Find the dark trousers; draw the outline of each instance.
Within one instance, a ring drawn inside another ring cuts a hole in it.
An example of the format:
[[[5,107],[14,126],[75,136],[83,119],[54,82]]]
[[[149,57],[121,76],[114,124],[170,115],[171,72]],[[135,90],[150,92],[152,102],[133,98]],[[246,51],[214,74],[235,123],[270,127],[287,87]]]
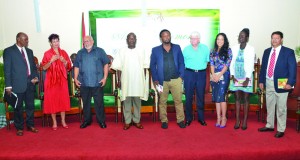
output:
[[[24,101],[25,103],[26,121],[26,126],[29,127],[34,127],[34,98],[35,86],[30,82],[28,82],[26,91],[23,93],[16,93],[18,98],[18,102],[16,107],[14,110],[14,124],[17,130],[23,130],[24,128],[23,105]]]
[[[199,120],[203,121],[204,119],[204,98],[206,83],[206,71],[192,72],[194,71],[185,70],[184,81],[185,92],[186,100],[185,108],[186,114],[186,119],[187,121],[191,121],[193,119],[192,110],[192,106],[194,91],[196,91],[196,95],[198,119]]]
[[[103,88],[101,87],[87,87],[81,86],[80,88],[80,92],[82,97],[83,105],[83,110],[84,122],[87,123],[91,123],[92,121],[91,103],[91,99],[93,96],[94,102],[94,107],[96,114],[97,122],[100,123],[106,122],[105,121],[104,105],[103,98]]]

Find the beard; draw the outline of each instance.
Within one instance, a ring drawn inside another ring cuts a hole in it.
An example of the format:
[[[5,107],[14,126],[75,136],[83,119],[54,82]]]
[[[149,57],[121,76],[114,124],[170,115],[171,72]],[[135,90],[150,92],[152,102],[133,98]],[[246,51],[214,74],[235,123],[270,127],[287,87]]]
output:
[[[169,40],[165,40],[164,39],[163,44],[170,44],[171,42],[170,38]]]
[[[89,50],[92,48],[92,45],[88,45],[90,46],[86,45],[85,47],[88,51]]]

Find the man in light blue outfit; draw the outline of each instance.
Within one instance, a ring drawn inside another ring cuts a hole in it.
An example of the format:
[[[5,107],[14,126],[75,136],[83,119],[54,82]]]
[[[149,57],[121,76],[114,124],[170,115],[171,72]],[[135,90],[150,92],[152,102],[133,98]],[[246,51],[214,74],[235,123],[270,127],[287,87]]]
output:
[[[208,47],[205,45],[200,43],[200,34],[195,31],[191,33],[190,38],[190,42],[191,44],[184,48],[183,52],[185,67],[184,82],[186,101],[185,107],[186,109],[186,126],[189,126],[191,123],[193,118],[192,111],[192,103],[193,99],[194,91],[196,91],[198,121],[202,126],[206,126],[207,124],[204,119],[204,96],[206,84],[206,72],[207,64],[209,61],[209,55],[210,53]]]

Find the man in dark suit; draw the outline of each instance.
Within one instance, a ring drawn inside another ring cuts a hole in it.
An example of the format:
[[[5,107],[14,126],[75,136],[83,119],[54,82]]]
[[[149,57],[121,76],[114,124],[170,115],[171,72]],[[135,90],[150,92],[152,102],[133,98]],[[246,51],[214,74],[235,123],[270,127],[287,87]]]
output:
[[[271,41],[272,47],[265,50],[263,56],[261,69],[259,77],[259,86],[261,90],[266,89],[266,95],[267,117],[267,123],[265,127],[257,129],[260,132],[274,131],[274,122],[275,110],[276,108],[277,122],[277,132],[275,135],[276,139],[284,136],[284,132],[286,128],[287,108],[287,100],[288,94],[296,82],[296,73],[297,65],[294,52],[292,49],[282,46],[283,38],[283,32],[277,31],[272,33],[271,37]],[[285,83],[282,88],[278,87],[278,79],[287,79],[286,85]]]
[[[184,119],[185,118],[184,113],[182,99],[182,83],[184,75],[184,61],[182,52],[180,46],[175,44],[171,44],[171,34],[169,30],[164,29],[159,34],[162,44],[162,45],[153,48],[152,51],[150,63],[150,67],[153,81],[156,87],[163,86],[162,91],[159,91],[159,97],[160,95],[159,101],[160,119],[162,123],[161,127],[164,129],[168,129],[167,108],[167,103],[168,95],[170,90],[175,104],[177,123],[180,128],[185,128]]]
[[[23,114],[23,101],[25,102],[26,118],[26,122],[27,130],[37,134],[38,130],[34,126],[34,99],[35,85],[38,81],[38,75],[36,66],[34,62],[34,57],[32,49],[27,48],[28,44],[28,37],[25,33],[21,32],[16,35],[16,43],[10,47],[6,48],[3,55],[4,66],[5,86],[6,86],[5,90],[7,95],[10,97],[13,91],[17,95],[18,99],[17,105],[14,109],[14,123],[17,130],[17,136],[23,136],[24,121]]]

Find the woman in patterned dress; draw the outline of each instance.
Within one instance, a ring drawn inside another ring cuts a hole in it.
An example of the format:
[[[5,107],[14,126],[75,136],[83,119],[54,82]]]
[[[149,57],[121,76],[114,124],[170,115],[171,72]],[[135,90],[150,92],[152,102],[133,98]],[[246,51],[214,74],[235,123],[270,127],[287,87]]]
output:
[[[210,55],[210,59],[211,81],[210,81],[212,88],[212,101],[216,103],[217,119],[217,121],[215,125],[217,127],[223,128],[226,126],[227,118],[226,119],[227,105],[225,100],[225,96],[228,88],[230,77],[229,69],[232,57],[231,50],[229,47],[229,43],[226,34],[222,33],[219,33],[216,38],[214,48]]]
[[[244,104],[244,117],[242,125],[242,130],[246,130],[247,128],[247,121],[249,105],[249,94],[253,92],[253,86],[251,85],[253,81],[253,77],[254,63],[255,55],[254,48],[248,44],[247,43],[249,39],[249,30],[248,28],[244,28],[239,34],[238,40],[239,44],[233,47],[232,50],[232,56],[233,54],[232,62],[230,67],[230,71],[232,80],[230,83],[230,90],[235,92],[236,115],[236,122],[234,128],[235,129],[241,128],[240,127],[240,112],[241,100],[243,100]],[[240,81],[241,85],[235,85],[235,83],[239,81],[238,80]]]

